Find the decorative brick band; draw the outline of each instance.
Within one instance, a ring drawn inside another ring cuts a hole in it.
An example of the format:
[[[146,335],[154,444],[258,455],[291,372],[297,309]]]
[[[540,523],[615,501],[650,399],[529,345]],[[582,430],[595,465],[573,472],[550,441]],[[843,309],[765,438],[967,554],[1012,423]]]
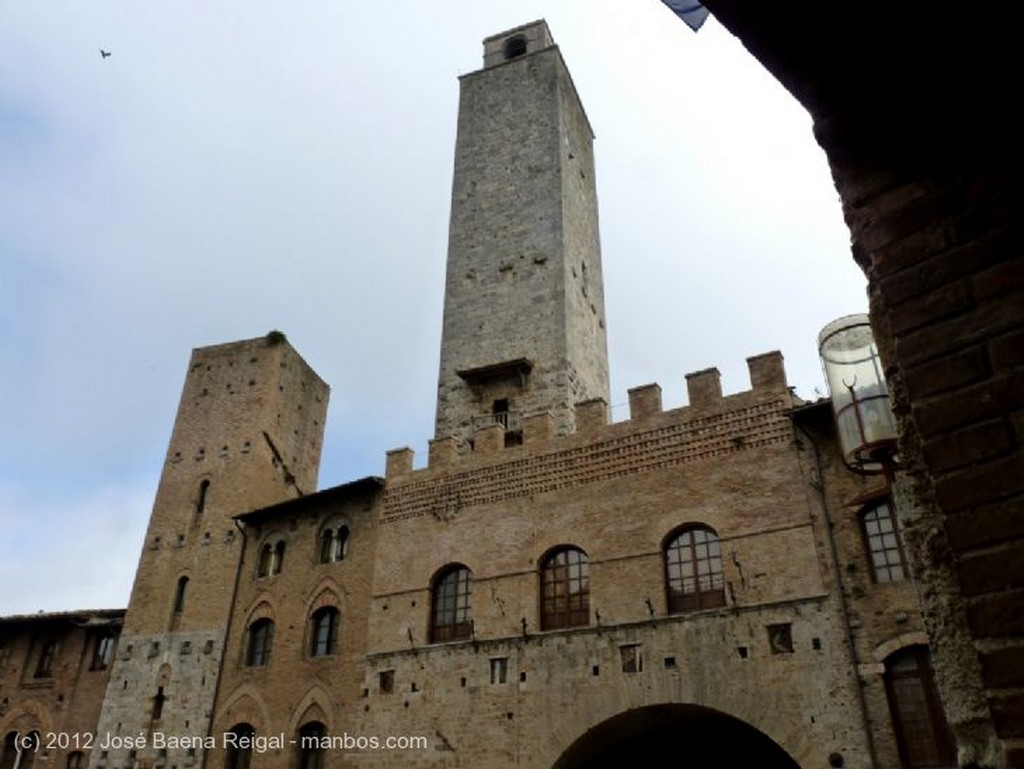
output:
[[[381,514],[385,523],[431,514],[445,521],[463,508],[527,496],[726,455],[791,440],[791,427],[786,413],[789,403],[780,399],[631,434],[601,442],[517,459],[494,465],[416,479],[416,472],[407,480],[387,484]]]

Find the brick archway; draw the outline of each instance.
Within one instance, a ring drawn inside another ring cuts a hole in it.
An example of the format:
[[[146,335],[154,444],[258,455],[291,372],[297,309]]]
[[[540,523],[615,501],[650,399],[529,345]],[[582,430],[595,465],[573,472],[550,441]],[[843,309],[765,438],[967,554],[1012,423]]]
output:
[[[573,742],[554,765],[553,769],[609,769],[613,767],[686,766],[758,767],[762,769],[799,769],[799,765],[772,739],[746,722],[713,709],[695,705],[665,704],[632,709],[613,717],[590,729]]]

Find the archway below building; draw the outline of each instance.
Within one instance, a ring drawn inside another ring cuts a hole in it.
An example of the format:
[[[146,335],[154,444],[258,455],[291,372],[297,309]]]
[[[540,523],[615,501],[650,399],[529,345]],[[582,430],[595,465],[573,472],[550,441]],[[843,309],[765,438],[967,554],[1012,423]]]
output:
[[[694,705],[666,704],[635,709],[620,714],[592,728],[575,740],[554,765],[553,769],[608,769],[625,766],[636,767],[679,765],[694,767],[708,767],[755,766],[759,769],[799,769],[799,765],[775,742],[757,729],[738,719],[715,710]]]

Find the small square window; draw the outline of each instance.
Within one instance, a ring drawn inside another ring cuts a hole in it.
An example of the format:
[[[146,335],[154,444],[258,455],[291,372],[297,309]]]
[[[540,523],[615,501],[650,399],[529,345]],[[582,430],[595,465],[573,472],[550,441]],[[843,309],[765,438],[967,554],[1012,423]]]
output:
[[[491,684],[503,684],[507,682],[508,660],[507,656],[500,658],[492,658],[490,661],[490,680]]]
[[[787,623],[768,625],[767,627],[770,649],[773,654],[778,654],[793,653],[794,649],[791,628],[791,624]]]
[[[619,650],[623,672],[628,673],[638,673],[643,671],[643,665],[641,647],[638,643],[634,645],[621,646]]]

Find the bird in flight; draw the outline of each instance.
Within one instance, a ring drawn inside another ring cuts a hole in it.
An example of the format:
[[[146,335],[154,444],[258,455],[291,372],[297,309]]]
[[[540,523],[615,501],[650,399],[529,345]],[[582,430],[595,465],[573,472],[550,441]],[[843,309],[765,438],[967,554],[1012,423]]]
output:
[[[104,59],[109,57],[113,54],[110,53],[112,52],[106,51],[101,48],[100,50],[101,56]]]

